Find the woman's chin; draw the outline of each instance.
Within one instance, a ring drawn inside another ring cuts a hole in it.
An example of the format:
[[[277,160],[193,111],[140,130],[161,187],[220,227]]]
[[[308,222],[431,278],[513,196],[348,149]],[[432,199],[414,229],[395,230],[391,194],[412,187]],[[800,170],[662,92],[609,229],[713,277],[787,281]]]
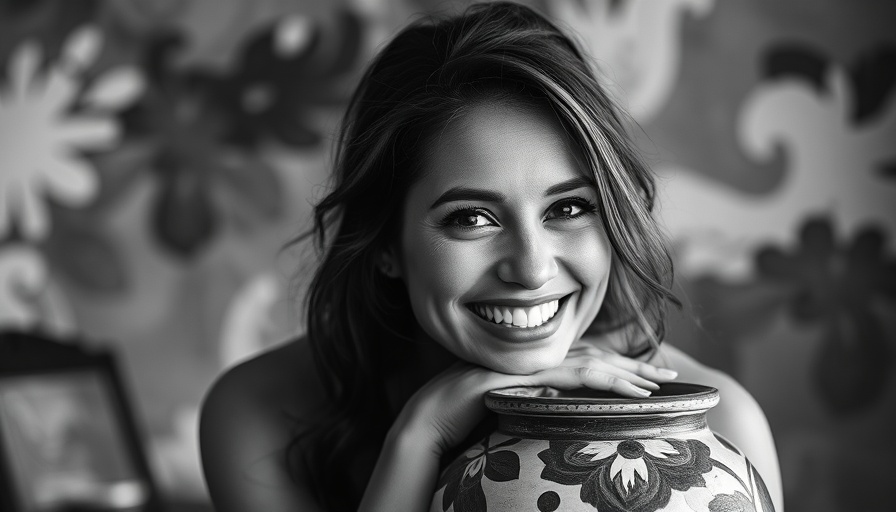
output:
[[[526,353],[528,354],[511,355],[502,357],[501,359],[485,362],[483,366],[500,373],[515,375],[531,375],[557,366],[561,364],[565,358],[565,354],[543,354],[545,355]]]

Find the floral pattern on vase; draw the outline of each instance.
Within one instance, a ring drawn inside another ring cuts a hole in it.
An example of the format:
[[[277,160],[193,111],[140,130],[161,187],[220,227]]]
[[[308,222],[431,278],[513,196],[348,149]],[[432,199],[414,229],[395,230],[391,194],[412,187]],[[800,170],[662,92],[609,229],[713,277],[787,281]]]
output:
[[[602,511],[626,511],[653,512],[667,505],[671,496],[671,490],[685,491],[695,486],[706,486],[702,474],[710,472],[713,466],[709,456],[710,448],[699,440],[655,439],[587,442],[579,441],[551,441],[547,449],[537,455],[546,464],[541,478],[565,485],[581,485],[581,499]]]
[[[509,388],[486,393],[486,405],[499,415],[497,429],[444,467],[429,512],[514,512],[520,510],[579,512],[774,512],[774,507],[762,479],[741,450],[710,429],[705,413],[720,401],[717,389],[686,383],[665,383],[650,398],[634,399],[592,390],[562,391],[549,388]]]
[[[713,498],[708,505],[710,512],[755,512],[755,508],[747,496],[740,492],[735,492],[732,494],[721,494]]]
[[[512,438],[489,447],[491,435],[470,449],[465,454],[454,461],[443,473],[438,483],[438,488],[445,488],[442,500],[442,509],[446,512],[453,503],[455,512],[471,512],[487,510],[486,499],[482,486],[482,476],[496,482],[504,482],[519,478],[520,460],[515,452],[500,449],[509,447],[519,442],[519,438]]]

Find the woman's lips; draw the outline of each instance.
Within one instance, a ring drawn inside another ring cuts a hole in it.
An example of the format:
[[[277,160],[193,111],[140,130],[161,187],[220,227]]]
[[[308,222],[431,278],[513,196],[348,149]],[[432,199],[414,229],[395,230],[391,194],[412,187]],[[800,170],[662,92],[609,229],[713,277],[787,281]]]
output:
[[[468,308],[486,330],[497,337],[513,342],[536,341],[551,336],[559,327],[566,303],[571,294],[558,299],[529,307],[514,307],[506,306],[507,312],[505,312],[505,306],[494,304],[482,304],[478,303],[470,304]],[[534,313],[533,323],[538,321],[537,315],[541,314],[540,324],[530,325],[529,315],[536,306],[539,312]],[[496,309],[500,307],[501,322],[497,323]],[[522,315],[526,315],[524,325]],[[546,319],[542,310],[548,314]],[[490,311],[492,318],[487,317]],[[508,317],[509,312],[510,322],[506,321]]]

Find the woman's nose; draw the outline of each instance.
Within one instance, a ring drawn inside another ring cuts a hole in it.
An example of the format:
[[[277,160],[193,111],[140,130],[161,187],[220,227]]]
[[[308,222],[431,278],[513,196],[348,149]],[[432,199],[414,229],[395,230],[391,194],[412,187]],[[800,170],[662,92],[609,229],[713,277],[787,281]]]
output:
[[[555,249],[548,234],[535,232],[524,233],[517,237],[509,247],[508,254],[498,263],[498,277],[505,282],[518,284],[528,289],[534,290],[540,288],[546,283],[558,275],[559,268],[555,256]]]

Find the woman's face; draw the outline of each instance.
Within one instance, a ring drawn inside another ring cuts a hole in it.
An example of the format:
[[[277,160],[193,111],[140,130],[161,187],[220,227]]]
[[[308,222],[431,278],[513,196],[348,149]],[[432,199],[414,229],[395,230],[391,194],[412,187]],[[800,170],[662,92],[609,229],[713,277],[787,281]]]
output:
[[[532,108],[518,109],[503,105],[480,105],[454,121],[432,138],[423,177],[411,187],[403,213],[400,245],[390,253],[409,292],[413,313],[424,332],[459,358],[505,373],[526,374],[558,365],[597,315],[607,288],[611,262],[610,246],[596,210],[598,197],[561,126],[550,111]]]

